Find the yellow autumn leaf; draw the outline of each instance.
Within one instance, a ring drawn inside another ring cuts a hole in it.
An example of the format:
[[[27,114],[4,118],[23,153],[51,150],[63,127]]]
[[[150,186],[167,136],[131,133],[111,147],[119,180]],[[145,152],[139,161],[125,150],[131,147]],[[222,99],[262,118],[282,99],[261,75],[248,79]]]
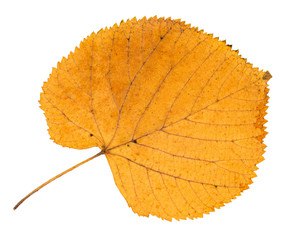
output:
[[[179,20],[174,20],[154,17],[148,19],[144,18],[138,21],[135,18],[92,34],[81,42],[80,47],[59,63],[43,86],[40,103],[46,117],[50,135],[54,142],[63,146],[78,149],[99,147],[102,152],[79,164],[80,165],[100,155],[105,154],[113,174],[116,185],[134,212],[142,216],[154,215],[169,220],[201,217],[235,198],[252,183],[251,178],[255,177],[256,164],[263,160],[264,147],[263,139],[266,134],[264,125],[268,95],[267,82],[271,75],[255,68],[224,42]]]

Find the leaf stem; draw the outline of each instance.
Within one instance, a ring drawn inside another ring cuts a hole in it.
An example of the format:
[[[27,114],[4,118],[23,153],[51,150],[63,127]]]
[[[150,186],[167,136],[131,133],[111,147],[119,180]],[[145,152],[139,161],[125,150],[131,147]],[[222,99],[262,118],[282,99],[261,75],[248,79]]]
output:
[[[23,198],[14,206],[13,210],[16,210],[25,200],[38,191],[48,184],[52,182],[62,176],[78,167],[101,155],[104,154],[104,151],[100,151],[100,152],[89,158],[75,165],[59,174],[42,184],[27,195]]]

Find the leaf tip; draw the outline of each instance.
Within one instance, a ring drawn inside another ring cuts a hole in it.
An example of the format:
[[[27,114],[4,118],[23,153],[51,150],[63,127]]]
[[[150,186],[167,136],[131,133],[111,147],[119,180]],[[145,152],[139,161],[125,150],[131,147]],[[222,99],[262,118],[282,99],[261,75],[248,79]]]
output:
[[[263,76],[263,80],[268,80],[272,78],[272,76],[269,71],[266,71],[264,75]]]

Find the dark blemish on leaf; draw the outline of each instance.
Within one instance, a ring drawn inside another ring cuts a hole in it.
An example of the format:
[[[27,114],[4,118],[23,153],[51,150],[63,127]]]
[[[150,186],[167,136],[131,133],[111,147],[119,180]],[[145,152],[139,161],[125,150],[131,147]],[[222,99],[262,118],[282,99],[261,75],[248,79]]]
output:
[[[94,136],[92,135],[94,134],[90,133],[90,137]]]
[[[137,140],[133,140],[134,143],[137,143]]]
[[[131,145],[127,144],[127,148],[128,147]]]
[[[161,41],[163,38],[163,36],[160,36]]]

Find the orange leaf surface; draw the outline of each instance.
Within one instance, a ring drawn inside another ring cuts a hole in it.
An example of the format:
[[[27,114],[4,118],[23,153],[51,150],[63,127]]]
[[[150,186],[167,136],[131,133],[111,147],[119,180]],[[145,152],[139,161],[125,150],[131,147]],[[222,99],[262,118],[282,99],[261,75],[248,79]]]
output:
[[[144,18],[138,21],[135,18],[92,34],[81,42],[79,46],[58,64],[43,87],[40,103],[46,117],[50,135],[54,142],[63,146],[78,149],[99,147],[105,155],[111,168],[116,185],[134,212],[142,216],[154,215],[169,220],[201,217],[235,198],[252,183],[251,178],[255,177],[256,164],[263,160],[264,147],[263,139],[266,134],[264,125],[268,95],[267,82],[271,75],[255,68],[222,41],[178,20],[152,17],[148,19]]]

